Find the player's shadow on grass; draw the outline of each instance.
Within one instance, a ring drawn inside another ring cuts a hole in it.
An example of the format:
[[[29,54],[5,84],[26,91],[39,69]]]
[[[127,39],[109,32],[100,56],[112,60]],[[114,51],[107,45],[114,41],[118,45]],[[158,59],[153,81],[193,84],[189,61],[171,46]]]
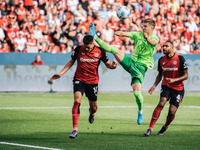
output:
[[[193,127],[198,126],[196,127],[200,126],[199,124],[173,124],[173,123],[168,127],[175,126],[189,126]],[[158,126],[162,127],[163,125],[163,123],[156,123],[156,126]],[[143,125],[149,125],[147,122],[147,124],[143,123]],[[155,128],[155,127],[154,126],[154,128]]]
[[[192,127],[196,126],[200,126],[198,123],[198,125],[196,124],[197,125],[193,124],[173,124],[173,126],[190,126]]]
[[[143,136],[143,132],[141,130],[141,133],[135,132],[134,131],[130,133],[119,133],[105,132],[101,131],[103,132],[95,133],[87,132],[89,133],[85,132],[81,133],[80,131],[79,136],[83,136],[82,135],[85,137],[87,136],[89,139],[91,136],[91,140],[96,137],[98,136],[102,136],[107,138],[110,139],[108,138],[113,138],[113,136],[118,137],[130,137],[128,138],[133,137],[139,137]]]

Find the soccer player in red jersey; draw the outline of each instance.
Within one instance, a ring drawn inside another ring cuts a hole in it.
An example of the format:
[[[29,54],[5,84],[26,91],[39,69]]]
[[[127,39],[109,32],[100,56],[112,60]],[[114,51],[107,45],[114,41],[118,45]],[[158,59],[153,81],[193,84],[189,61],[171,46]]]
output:
[[[171,41],[168,41],[164,43],[163,48],[163,53],[166,55],[159,59],[158,66],[158,72],[159,72],[153,85],[148,91],[151,95],[152,94],[158,84],[161,80],[162,78],[162,86],[160,96],[160,100],[158,104],[153,113],[150,123],[149,128],[144,134],[145,136],[149,136],[153,130],[153,128],[155,124],[159,117],[161,111],[164,107],[167,101],[170,103],[168,115],[165,123],[161,129],[158,133],[158,135],[163,135],[172,121],[174,120],[175,114],[178,108],[182,101],[184,94],[184,80],[188,79],[188,68],[185,61],[184,57],[176,53],[174,53],[173,44]]]
[[[41,59],[41,56],[39,55],[37,55],[36,54],[35,59],[32,63],[32,65],[44,65],[44,63]]]
[[[78,122],[80,114],[80,110],[79,109],[81,102],[82,97],[85,92],[87,99],[88,97],[90,107],[89,111],[90,113],[89,118],[89,122],[92,124],[94,121],[94,115],[97,110],[97,103],[98,85],[99,79],[98,68],[101,60],[102,61],[103,61],[107,68],[111,69],[115,69],[117,67],[117,63],[115,59],[113,62],[109,61],[105,52],[100,48],[94,45],[94,40],[92,36],[88,35],[86,35],[83,39],[83,41],[84,45],[76,47],[73,54],[72,54],[71,58],[61,71],[57,74],[53,75],[50,79],[51,81],[59,78],[63,75],[72,67],[76,60],[77,60],[77,67],[76,71],[74,75],[73,86],[74,84],[73,90],[74,88],[74,104],[72,108],[72,112],[73,130],[72,134],[70,134],[69,138],[73,138],[77,137],[78,133]]]

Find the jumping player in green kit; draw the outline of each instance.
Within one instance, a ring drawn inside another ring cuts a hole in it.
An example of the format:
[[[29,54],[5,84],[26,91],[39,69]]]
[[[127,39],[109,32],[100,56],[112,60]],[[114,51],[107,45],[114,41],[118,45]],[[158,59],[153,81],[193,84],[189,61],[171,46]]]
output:
[[[94,37],[95,40],[102,49],[113,54],[118,62],[120,63],[125,70],[131,74],[131,85],[133,89],[133,93],[136,99],[136,102],[138,106],[138,115],[137,122],[139,125],[142,124],[143,120],[143,97],[141,93],[144,77],[146,72],[148,68],[152,69],[154,65],[153,54],[156,47],[158,43],[159,39],[156,35],[152,34],[155,27],[155,22],[153,19],[149,18],[144,20],[143,25],[143,32],[123,32],[119,31],[115,32],[115,35],[119,36],[128,37],[133,40],[135,44],[135,48],[131,58],[125,53],[114,46],[111,46],[106,43],[97,37],[96,33],[95,32],[95,28],[93,23],[90,24],[89,30],[89,34]]]

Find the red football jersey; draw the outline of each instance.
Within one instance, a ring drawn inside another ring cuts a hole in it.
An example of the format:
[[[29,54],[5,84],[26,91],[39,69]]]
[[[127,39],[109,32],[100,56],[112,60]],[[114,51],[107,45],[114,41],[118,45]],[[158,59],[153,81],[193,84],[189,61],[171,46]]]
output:
[[[184,30],[184,23],[182,22],[177,22],[176,24],[176,28],[178,32],[182,33]]]
[[[108,58],[105,52],[100,48],[95,46],[93,50],[89,52],[85,51],[85,50],[84,46],[78,46],[74,51],[71,57],[74,61],[77,60],[77,68],[75,73],[74,78],[88,84],[98,84],[99,80],[98,68],[101,60],[105,63],[108,61]]]
[[[32,65],[44,65],[44,62],[43,61],[39,61],[39,62],[34,61],[33,60]]]
[[[122,44],[122,42],[120,41],[112,41],[111,40],[110,45],[117,47],[119,50],[121,48]]]
[[[40,9],[38,7],[35,9],[31,9],[31,13],[33,18],[36,19],[40,18],[39,17],[39,13]]]
[[[174,19],[176,15],[177,14],[169,12],[168,14],[167,12],[167,19],[172,23],[176,22],[175,21],[175,19]]]
[[[45,30],[46,26],[46,20],[43,18],[39,18],[38,20],[37,18],[38,27],[39,29],[44,30]],[[44,16],[43,15],[43,17],[44,17]]]
[[[156,31],[161,31],[162,23],[163,22],[160,21],[156,22],[156,26],[155,27]]]
[[[12,29],[10,28],[8,28],[6,33],[9,34],[10,34],[10,35],[14,40],[17,36],[18,29],[16,27]],[[7,39],[9,39],[8,37]]]
[[[29,38],[28,41],[28,46],[32,47],[36,47],[37,45],[37,40],[34,38]]]
[[[183,56],[179,54],[175,53],[173,57],[169,58],[166,55],[160,58],[158,64],[158,70],[160,73],[161,71],[163,76],[162,85],[165,85],[172,89],[180,91],[183,90],[184,82],[185,81],[181,81],[169,84],[167,83],[166,78],[176,78],[182,76],[182,73],[183,71],[188,69],[186,62]]]
[[[18,19],[18,20],[22,21],[25,17],[26,10],[23,6],[23,8],[18,7],[17,10],[18,14],[19,12]]]

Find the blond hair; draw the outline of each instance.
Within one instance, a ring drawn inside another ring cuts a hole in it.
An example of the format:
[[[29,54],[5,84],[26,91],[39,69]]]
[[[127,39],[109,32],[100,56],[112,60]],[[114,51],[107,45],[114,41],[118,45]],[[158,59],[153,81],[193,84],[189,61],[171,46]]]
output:
[[[144,20],[144,23],[148,23],[153,26],[154,29],[156,24],[155,21],[153,19],[149,18],[148,18]]]

